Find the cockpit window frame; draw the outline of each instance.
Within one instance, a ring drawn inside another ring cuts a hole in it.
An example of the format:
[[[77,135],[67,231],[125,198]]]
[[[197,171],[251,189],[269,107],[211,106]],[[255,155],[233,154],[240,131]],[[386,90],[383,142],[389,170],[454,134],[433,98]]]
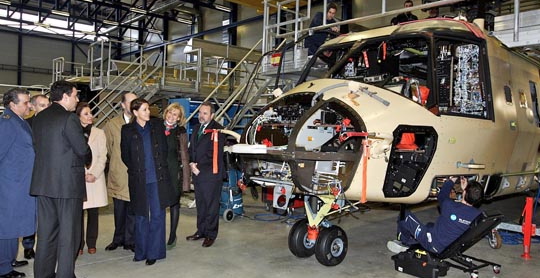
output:
[[[479,67],[482,91],[484,92],[486,115],[484,116],[478,116],[469,114],[453,113],[446,113],[440,112],[440,115],[449,116],[454,116],[488,120],[495,121],[493,103],[493,99],[491,86],[489,62],[487,46],[485,40],[481,39],[459,36],[454,36],[447,34],[438,34],[434,35],[432,55],[436,56],[437,48],[441,41],[451,41],[458,42],[462,44],[473,44],[479,47]],[[440,105],[440,91],[437,94],[437,105]],[[433,67],[434,75],[436,69]],[[433,57],[433,62],[435,62],[435,57]]]

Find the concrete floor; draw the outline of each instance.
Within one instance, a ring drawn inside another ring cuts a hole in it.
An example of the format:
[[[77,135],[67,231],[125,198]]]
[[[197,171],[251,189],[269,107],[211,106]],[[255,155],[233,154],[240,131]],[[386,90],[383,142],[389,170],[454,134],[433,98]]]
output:
[[[76,269],[77,277],[84,278],[112,277],[116,278],[157,277],[303,277],[413,277],[406,274],[396,272],[391,257],[392,253],[386,249],[386,242],[395,235],[395,220],[398,213],[397,206],[386,206],[379,204],[371,204],[371,211],[342,217],[339,224],[347,233],[349,241],[348,255],[339,266],[327,267],[319,264],[314,257],[303,259],[294,257],[288,249],[287,240],[292,221],[276,220],[277,216],[268,214],[261,202],[253,200],[249,193],[243,198],[247,217],[235,218],[230,224],[221,220],[219,236],[215,244],[209,248],[201,248],[201,241],[193,242],[185,242],[185,237],[195,232],[196,209],[182,208],[178,235],[179,239],[176,247],[167,253],[167,258],[159,261],[154,266],[147,266],[142,262],[132,262],[133,253],[122,249],[111,251],[104,251],[104,247],[111,241],[113,230],[113,216],[107,207],[100,216],[100,230],[98,242],[98,252],[92,256],[86,253],[78,258]],[[489,267],[480,270],[480,277],[537,277],[536,273],[540,272],[540,251],[539,244],[534,244],[531,249],[532,260],[523,260],[520,256],[523,250],[521,245],[504,245],[501,249],[495,250],[490,248],[487,241],[480,242],[469,250],[468,254],[496,262],[502,265],[502,272],[496,276]],[[524,196],[517,196],[494,202],[482,208],[488,210],[496,208],[505,214],[510,221],[519,218],[524,201]],[[433,203],[413,208],[421,220],[433,220],[438,215]],[[446,277],[468,277],[468,275],[456,269],[450,269]],[[28,277],[33,277],[31,260],[29,265],[16,269],[26,273]],[[299,216],[302,212],[296,211],[292,216]],[[20,250],[19,260],[23,257]],[[536,223],[540,222],[537,214]],[[338,219],[332,223],[338,224]]]

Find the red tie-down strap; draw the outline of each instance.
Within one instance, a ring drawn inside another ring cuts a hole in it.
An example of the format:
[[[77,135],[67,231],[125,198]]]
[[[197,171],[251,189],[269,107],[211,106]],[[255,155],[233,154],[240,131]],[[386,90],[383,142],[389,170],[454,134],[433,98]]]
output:
[[[371,141],[367,139],[369,133],[365,132],[358,132],[352,131],[350,132],[343,132],[339,137],[339,141],[342,143],[348,139],[352,137],[363,137],[366,139],[362,140],[362,183],[361,203],[367,203],[366,189],[367,191],[367,165],[369,157],[369,153]]]
[[[208,133],[212,133],[211,135],[211,139],[213,142],[213,174],[217,174],[219,170],[218,169],[218,149],[219,149],[218,145],[219,129],[206,129],[203,131],[206,135]]]

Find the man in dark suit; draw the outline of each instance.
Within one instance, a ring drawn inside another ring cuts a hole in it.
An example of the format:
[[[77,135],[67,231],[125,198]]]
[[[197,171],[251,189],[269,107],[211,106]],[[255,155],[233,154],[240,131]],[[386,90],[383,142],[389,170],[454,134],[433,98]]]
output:
[[[31,128],[33,120],[37,115],[38,113],[42,111],[50,105],[49,99],[47,96],[39,94],[40,95],[35,95],[30,98],[30,106],[34,113],[31,117],[26,119]],[[29,259],[33,259],[35,256],[34,248],[35,242],[35,234],[23,237],[23,239],[21,243],[24,249],[24,258]]]
[[[202,246],[209,247],[214,243],[218,233],[219,215],[220,195],[223,182],[224,171],[223,158],[223,151],[225,136],[221,133],[214,133],[210,132],[205,134],[204,130],[210,131],[224,128],[214,120],[214,106],[209,102],[202,103],[198,114],[199,124],[194,127],[190,140],[190,145],[189,149],[190,157],[190,165],[193,175],[193,180],[195,188],[195,198],[197,210],[197,232],[190,236],[186,237],[187,240],[195,240],[204,239]],[[217,151],[213,150],[217,147]]]
[[[78,94],[75,85],[66,81],[56,81],[51,87],[50,99],[54,103],[37,115],[33,122],[34,145],[36,154],[32,179],[30,194],[37,196],[38,216],[37,245],[34,266],[34,277],[39,278],[75,278],[74,269],[81,238],[81,228],[83,200],[86,196],[85,177],[85,159],[91,151],[84,137],[82,127],[77,117],[73,112],[78,102]]]
[[[0,206],[0,278],[6,278],[25,277],[24,273],[13,270],[13,267],[29,264],[27,261],[16,261],[18,246],[18,237],[32,235],[35,231],[35,220],[36,216],[35,207],[35,198],[28,194],[32,175],[32,170],[34,159],[34,150],[32,144],[32,134],[30,126],[22,117],[29,115],[29,94],[25,89],[15,88],[6,92],[3,97],[3,105],[7,108],[0,118]]]

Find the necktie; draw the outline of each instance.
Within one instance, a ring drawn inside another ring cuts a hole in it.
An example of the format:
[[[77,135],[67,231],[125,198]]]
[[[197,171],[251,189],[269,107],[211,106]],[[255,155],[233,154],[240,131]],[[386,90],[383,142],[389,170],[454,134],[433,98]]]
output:
[[[198,132],[198,138],[200,138],[203,133],[204,130],[206,126],[201,126]]]

